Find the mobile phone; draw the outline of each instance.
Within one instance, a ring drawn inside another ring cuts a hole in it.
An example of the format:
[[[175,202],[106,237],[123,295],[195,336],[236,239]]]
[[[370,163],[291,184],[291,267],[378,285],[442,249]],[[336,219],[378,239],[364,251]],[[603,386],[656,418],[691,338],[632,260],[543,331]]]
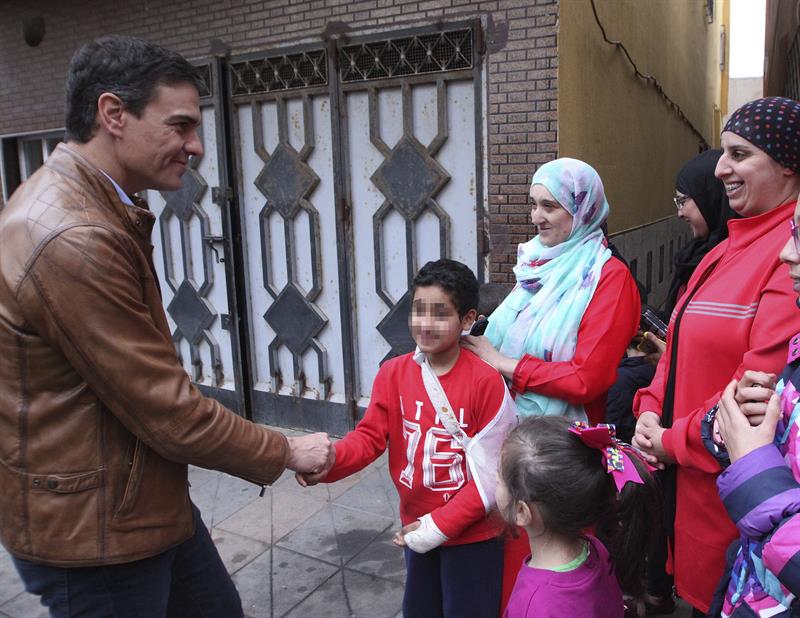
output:
[[[662,340],[666,340],[668,327],[661,319],[655,310],[649,306],[645,305],[642,310],[641,319],[641,323],[644,330],[648,330],[656,335]]]
[[[488,325],[489,321],[487,317],[482,317],[475,321],[471,329],[469,334],[473,336],[479,336],[483,335]]]

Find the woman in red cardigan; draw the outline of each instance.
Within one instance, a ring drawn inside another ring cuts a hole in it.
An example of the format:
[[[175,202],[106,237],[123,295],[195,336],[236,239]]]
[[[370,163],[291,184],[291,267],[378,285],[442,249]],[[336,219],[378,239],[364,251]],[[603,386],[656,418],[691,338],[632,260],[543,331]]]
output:
[[[673,480],[665,486],[666,525],[672,539],[672,562],[677,593],[694,607],[696,616],[704,616],[724,568],[726,547],[738,535],[717,494],[715,481],[721,469],[702,444],[700,420],[719,400],[721,392],[732,379],[740,379],[745,368],[778,374],[784,365],[787,342],[798,330],[799,323],[787,267],[778,260],[800,187],[800,103],[777,97],[752,101],[733,113],[721,135],[723,151],[715,173],[723,181],[731,207],[741,218],[728,222],[729,238],[708,253],[695,270],[672,315],[666,349],[651,386],[638,392],[633,405],[638,418],[634,444],[649,454],[650,460],[668,468]]]

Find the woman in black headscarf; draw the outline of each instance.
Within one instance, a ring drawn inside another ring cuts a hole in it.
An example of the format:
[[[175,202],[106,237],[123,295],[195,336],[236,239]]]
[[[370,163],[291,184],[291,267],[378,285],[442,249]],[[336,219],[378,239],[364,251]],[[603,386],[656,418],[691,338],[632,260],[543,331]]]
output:
[[[664,313],[668,320],[690,277],[701,260],[708,252],[728,236],[727,221],[735,215],[729,206],[723,183],[713,173],[722,153],[721,149],[707,150],[685,163],[677,175],[674,201],[678,211],[678,216],[688,222],[692,232],[692,240],[674,255],[675,271],[664,304]]]

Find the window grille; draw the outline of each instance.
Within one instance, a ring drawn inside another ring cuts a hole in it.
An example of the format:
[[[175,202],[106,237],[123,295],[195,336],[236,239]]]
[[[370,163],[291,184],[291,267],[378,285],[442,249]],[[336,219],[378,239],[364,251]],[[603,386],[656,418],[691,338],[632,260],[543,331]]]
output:
[[[210,64],[207,64],[196,67],[201,83],[199,89],[199,95],[201,98],[208,97],[213,95],[213,91],[212,68]]]
[[[473,65],[473,42],[471,29],[462,29],[353,45],[341,47],[339,56],[341,80],[345,82],[354,82],[393,77],[449,71],[460,69],[470,69]]]
[[[294,89],[327,84],[327,56],[324,49],[237,62],[230,65],[233,95],[247,95]]]

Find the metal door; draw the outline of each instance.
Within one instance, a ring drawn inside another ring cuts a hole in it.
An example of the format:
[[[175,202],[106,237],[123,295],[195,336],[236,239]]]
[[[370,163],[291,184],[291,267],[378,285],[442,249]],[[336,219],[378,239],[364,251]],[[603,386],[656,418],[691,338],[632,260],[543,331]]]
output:
[[[192,163],[179,196],[150,197],[161,223],[162,278],[168,282],[165,300],[185,365],[205,388],[219,395],[234,394],[252,419],[274,425],[347,433],[366,404],[380,361],[413,348],[407,325],[410,300],[407,291],[417,269],[429,259],[449,257],[463,261],[483,278],[483,218],[485,210],[480,67],[476,47],[478,21],[254,53],[217,61],[210,77],[226,74],[225,83],[211,79],[222,95],[203,97],[203,136],[207,154]]]

